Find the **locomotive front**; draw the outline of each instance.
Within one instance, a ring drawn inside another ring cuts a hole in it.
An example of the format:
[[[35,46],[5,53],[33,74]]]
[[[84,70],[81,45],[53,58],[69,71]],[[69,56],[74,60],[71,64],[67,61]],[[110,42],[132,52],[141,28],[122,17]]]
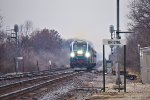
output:
[[[85,69],[85,70],[89,68],[91,68],[91,64],[92,58],[91,60],[92,56],[92,53],[90,49],[90,44],[89,46],[88,42],[84,41],[73,41],[71,44],[70,52],[71,50],[70,55],[70,66],[73,68]]]

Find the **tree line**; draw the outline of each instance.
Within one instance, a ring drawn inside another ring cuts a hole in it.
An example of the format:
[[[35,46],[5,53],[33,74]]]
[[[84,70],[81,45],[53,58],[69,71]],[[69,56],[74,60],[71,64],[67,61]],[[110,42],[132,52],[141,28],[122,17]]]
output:
[[[139,72],[140,70],[140,60],[139,47],[149,47],[150,45],[150,0],[134,0],[129,2],[131,3],[128,6],[129,10],[130,10],[128,15],[127,16],[130,21],[128,24],[129,31],[133,31],[135,33],[131,34],[127,34],[126,36],[127,40],[127,59],[126,57],[127,67],[128,67],[135,71]],[[123,63],[123,46],[121,49],[121,56],[120,54],[121,60],[122,65]]]
[[[49,67],[53,68],[53,69],[61,67],[63,67],[67,64],[69,64],[69,47],[68,47],[70,42],[67,40],[62,39],[60,33],[57,31],[53,29],[46,29],[36,30],[32,31],[32,23],[31,21],[27,21],[24,25],[20,25],[19,27],[19,31],[18,36],[19,34],[19,55],[17,56],[23,57],[23,60],[19,61],[19,70],[20,72],[25,71],[37,71],[39,66],[40,71],[41,70],[45,70],[49,69]],[[10,34],[9,36],[6,31],[4,31],[0,30],[0,71],[1,75],[3,73],[15,72],[17,70],[15,69],[16,63],[16,52],[17,50],[16,45],[16,41],[13,37],[12,39]],[[49,63],[49,59],[52,63],[51,67],[49,64]],[[66,48],[65,45],[68,45]]]

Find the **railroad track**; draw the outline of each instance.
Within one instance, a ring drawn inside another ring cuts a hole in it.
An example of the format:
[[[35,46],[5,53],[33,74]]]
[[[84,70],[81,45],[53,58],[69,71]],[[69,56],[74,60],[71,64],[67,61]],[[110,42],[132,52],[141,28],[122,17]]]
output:
[[[74,70],[68,68],[66,69],[58,69],[56,70],[57,69],[53,70],[49,71],[51,70],[47,70],[36,72],[38,71],[34,72],[36,71],[32,72],[27,72],[23,73],[19,74],[21,73],[16,74],[15,72],[15,74],[10,76],[7,76],[3,77],[5,76],[0,76],[0,88],[3,84],[4,85],[17,82],[23,80],[31,79],[43,76],[52,75],[58,73],[64,72],[65,70],[65,72],[69,71],[67,72],[72,71]]]
[[[71,70],[69,68],[66,68],[62,69],[54,69],[50,71],[50,70],[36,71],[29,72],[17,73],[18,74],[14,73],[8,73],[8,75],[1,75],[0,77],[0,81],[7,80],[11,80],[19,78],[24,78],[31,77],[42,76],[47,75],[52,73],[53,75],[53,73],[62,71],[67,70]]]
[[[16,89],[19,88],[20,89],[22,87],[27,87],[33,84],[34,83],[39,83],[45,80],[47,80],[51,78],[56,77],[59,75],[65,74],[64,71],[63,73],[59,73],[55,74],[57,73],[51,75],[43,76],[31,79],[24,80],[13,83],[8,84],[0,86],[0,95],[4,94],[6,92],[11,92],[13,87],[14,88]]]
[[[0,100],[7,100],[11,98],[11,99],[24,94],[27,93],[28,93],[37,89],[39,89],[49,84],[51,84],[57,81],[60,81],[61,80],[69,77],[79,73],[80,72],[67,72],[69,73],[63,72],[65,73],[54,74],[56,75],[50,75],[38,78],[36,78],[32,80],[26,80],[22,81],[12,84],[1,87],[0,88],[1,93],[0,96]]]

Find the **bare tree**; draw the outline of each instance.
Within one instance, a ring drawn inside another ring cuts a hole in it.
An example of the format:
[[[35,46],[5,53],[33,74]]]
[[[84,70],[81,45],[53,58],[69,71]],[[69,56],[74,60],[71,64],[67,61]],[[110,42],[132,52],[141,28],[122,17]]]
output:
[[[23,35],[24,31],[23,32],[24,28],[24,25],[23,24],[19,25],[19,32],[22,37],[24,34]]]
[[[53,52],[58,50],[61,49],[61,44],[62,40],[58,32],[54,30],[43,29],[42,31],[37,31],[34,33],[35,35],[31,37],[31,43],[33,48],[34,46],[35,50],[42,50],[40,49],[44,50],[47,50]]]
[[[130,31],[134,31],[136,33],[134,34],[129,34],[127,37],[127,66],[134,70],[139,71],[140,67],[139,54],[138,49],[138,45],[139,43],[141,47],[150,46],[150,0],[133,0],[129,3],[131,4],[128,6],[130,10],[129,14],[128,15],[129,20],[130,18],[130,23],[129,21],[128,26]],[[122,60],[121,62],[123,63],[123,52],[121,56]]]
[[[29,36],[31,32],[33,29],[33,25],[32,21],[28,20],[26,21],[25,22],[24,27],[25,35],[28,36]]]
[[[3,22],[3,18],[0,14],[0,29],[2,26]]]

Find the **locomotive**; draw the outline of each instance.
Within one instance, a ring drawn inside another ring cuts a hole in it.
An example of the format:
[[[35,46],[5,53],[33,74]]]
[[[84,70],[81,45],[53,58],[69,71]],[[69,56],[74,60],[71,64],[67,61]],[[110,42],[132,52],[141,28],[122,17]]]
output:
[[[70,45],[70,67],[74,69],[75,70],[89,70],[89,71],[93,69],[93,67],[97,66],[96,65],[96,52],[93,48],[91,44],[90,46],[90,43],[86,41],[80,40],[75,40],[77,41],[73,41]]]

